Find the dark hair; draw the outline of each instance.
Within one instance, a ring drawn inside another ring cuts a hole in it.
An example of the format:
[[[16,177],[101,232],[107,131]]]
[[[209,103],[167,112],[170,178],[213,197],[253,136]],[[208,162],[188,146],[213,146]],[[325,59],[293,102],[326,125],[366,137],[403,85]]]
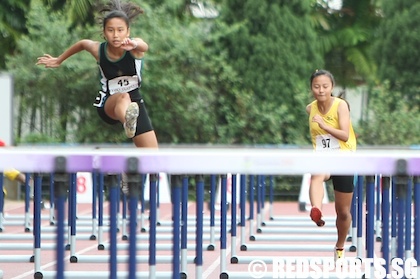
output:
[[[100,9],[100,13],[103,14],[102,21],[103,30],[104,29],[108,21],[113,18],[119,18],[123,19],[126,23],[129,28],[131,20],[138,16],[140,14],[144,13],[143,9],[135,4],[128,2],[122,2],[119,0],[112,0],[111,2],[105,5]]]
[[[331,81],[333,86],[335,86],[335,81],[334,77],[329,71],[325,70],[320,70],[316,69],[314,73],[313,72],[310,78],[310,84],[312,88],[312,83],[314,78],[323,75],[325,75],[329,77]]]

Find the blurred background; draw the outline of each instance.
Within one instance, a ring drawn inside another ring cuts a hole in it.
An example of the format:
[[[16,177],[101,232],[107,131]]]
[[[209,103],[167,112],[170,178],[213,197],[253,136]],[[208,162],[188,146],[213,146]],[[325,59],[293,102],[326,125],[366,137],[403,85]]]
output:
[[[314,70],[323,68],[333,72],[337,85],[333,95],[344,97],[350,103],[352,120],[358,139],[359,147],[387,146],[393,148],[417,148],[420,142],[420,16],[420,2],[415,0],[324,1],[320,0],[132,0],[146,11],[131,24],[131,35],[143,38],[149,45],[143,73],[142,92],[161,146],[202,145],[305,147],[310,147],[308,120],[304,107],[313,99],[310,92],[309,77]],[[99,77],[96,62],[88,53],[81,53],[69,59],[58,69],[47,69],[35,65],[37,57],[46,53],[57,56],[73,43],[84,38],[103,40],[96,10],[100,0],[3,0],[0,4],[0,70],[12,83],[12,91],[2,86],[2,104],[12,112],[4,117],[0,138],[9,137],[14,145],[53,144],[78,145],[115,144],[132,146],[119,125],[108,126],[98,117],[92,104],[99,89]],[[5,102],[6,90],[11,91],[12,101]]]

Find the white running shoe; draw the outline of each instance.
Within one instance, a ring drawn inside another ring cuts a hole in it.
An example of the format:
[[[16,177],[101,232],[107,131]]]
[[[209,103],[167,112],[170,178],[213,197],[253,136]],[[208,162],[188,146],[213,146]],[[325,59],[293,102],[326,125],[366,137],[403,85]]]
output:
[[[126,135],[129,138],[133,138],[135,134],[137,125],[137,119],[139,115],[139,107],[137,103],[135,102],[131,102],[126,111],[124,127]]]
[[[337,261],[344,260],[345,256],[345,252],[344,248],[338,249],[340,248],[334,248],[334,260],[337,264]]]
[[[128,181],[127,176],[127,174],[126,173],[122,173],[121,178],[121,189],[124,194],[127,195],[129,194],[129,189],[127,179]]]

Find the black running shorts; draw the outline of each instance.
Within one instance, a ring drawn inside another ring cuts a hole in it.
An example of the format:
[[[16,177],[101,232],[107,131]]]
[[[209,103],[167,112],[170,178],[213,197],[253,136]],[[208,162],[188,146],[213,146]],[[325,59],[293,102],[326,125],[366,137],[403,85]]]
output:
[[[333,175],[329,178],[332,180],[334,190],[339,192],[348,193],[352,193],[354,190],[354,176],[343,176]]]
[[[134,101],[138,103],[139,107],[139,115],[137,121],[137,126],[135,136],[154,130],[150,119],[147,112],[143,99],[136,99],[138,100],[133,99],[132,101]],[[120,123],[120,121],[110,118],[105,112],[104,107],[97,107],[97,110],[98,114],[103,121],[111,125],[116,125],[114,124]]]

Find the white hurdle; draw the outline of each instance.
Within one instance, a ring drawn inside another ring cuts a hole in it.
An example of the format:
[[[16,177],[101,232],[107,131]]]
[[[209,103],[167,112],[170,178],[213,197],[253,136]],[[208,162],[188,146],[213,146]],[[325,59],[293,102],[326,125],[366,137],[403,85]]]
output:
[[[366,199],[369,203],[366,218],[371,230],[366,230],[367,250],[367,258],[373,258],[374,224],[374,211],[372,207],[374,183],[373,175],[379,174],[396,178],[397,189],[405,189],[404,179],[408,176],[420,176],[420,151],[416,150],[359,151],[352,153],[332,153],[317,154],[308,150],[292,150],[248,148],[228,149],[222,148],[192,149],[188,148],[154,150],[136,149],[102,149],[98,150],[86,148],[36,148],[16,148],[12,149],[4,148],[0,150],[0,171],[12,165],[25,172],[50,172],[55,174],[55,188],[58,201],[57,208],[57,228],[64,229],[63,216],[58,216],[63,210],[62,205],[69,174],[80,172],[91,172],[98,171],[111,174],[128,173],[130,182],[134,188],[138,185],[136,180],[139,174],[166,173],[180,177],[186,174],[208,175],[215,174],[238,173],[242,175],[291,175],[302,174],[302,170],[312,173],[321,173],[325,172],[352,175],[356,173],[361,176],[366,175]],[[179,231],[179,211],[174,215],[173,240],[173,273],[160,273],[156,271],[156,242],[156,211],[151,210],[150,217],[149,245],[149,270],[146,275],[135,271],[137,243],[134,237],[129,239],[130,243],[124,248],[129,248],[130,255],[128,257],[130,270],[126,273],[118,272],[116,268],[117,259],[113,252],[118,247],[115,239],[116,209],[111,205],[110,218],[111,226],[110,259],[111,265],[106,278],[140,278],[139,274],[152,278],[181,278],[181,273]],[[38,234],[38,238],[34,242],[35,264],[36,278],[81,278],[79,273],[64,270],[64,265],[57,261],[57,271],[52,274],[39,268],[40,246],[40,228],[34,228],[34,234]],[[196,271],[195,278],[201,279],[203,262],[202,253],[203,248],[202,235],[202,215],[198,213],[196,227],[198,242],[192,248],[196,250]],[[221,213],[220,258],[226,259],[226,221],[226,188],[222,188]],[[226,263],[220,261],[220,278],[244,278],[244,274],[228,273]],[[266,250],[286,251],[286,245],[269,245],[265,247],[259,243],[258,247],[247,245],[247,250],[252,251],[262,248]],[[197,212],[203,212],[203,191],[202,184],[197,184],[197,197],[201,197],[197,204]],[[130,198],[130,218],[135,216],[138,201],[134,198],[136,193],[131,193]],[[397,238],[398,248],[396,252],[397,257],[408,255],[407,251],[401,250],[401,238]],[[156,177],[150,181],[150,196],[155,197],[155,189]],[[416,260],[420,256],[418,252],[419,241],[417,232],[414,240],[417,245],[414,247]],[[57,243],[63,243],[63,231],[57,230]],[[64,258],[61,245],[57,245],[57,259]],[[319,247],[305,245],[305,251],[319,251]],[[172,185],[177,195],[181,193],[181,184]],[[135,235],[135,231],[131,231],[136,218],[130,221],[130,235]],[[156,200],[151,197],[150,208],[155,210]],[[89,278],[105,278],[101,272]],[[408,224],[400,221],[398,225],[399,230]],[[116,195],[111,194],[111,204],[115,203]],[[35,198],[39,199],[39,189],[35,188]],[[405,208],[401,207],[399,213],[403,216]],[[179,195],[176,204],[179,210],[180,200]],[[268,227],[257,227],[264,232]],[[115,191],[116,185],[112,184],[111,191]],[[414,228],[418,228],[418,217],[417,222]],[[414,214],[418,214],[417,206]],[[35,211],[34,223],[37,216]],[[224,174],[222,180],[227,179]],[[259,218],[257,225],[261,222]]]

